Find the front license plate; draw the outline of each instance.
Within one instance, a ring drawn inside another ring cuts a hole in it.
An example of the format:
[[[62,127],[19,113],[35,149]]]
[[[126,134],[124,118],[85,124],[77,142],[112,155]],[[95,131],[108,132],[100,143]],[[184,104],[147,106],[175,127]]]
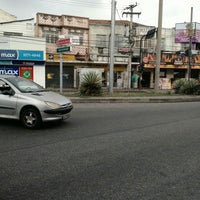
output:
[[[69,118],[71,116],[68,114],[66,114],[62,116],[62,119],[65,120]]]

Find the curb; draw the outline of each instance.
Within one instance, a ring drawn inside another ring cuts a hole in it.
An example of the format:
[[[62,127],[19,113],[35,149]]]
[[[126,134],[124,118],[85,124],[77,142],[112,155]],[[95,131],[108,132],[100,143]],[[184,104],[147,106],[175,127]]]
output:
[[[163,97],[84,97],[86,98],[80,97],[72,97],[70,98],[73,103],[169,103],[188,102],[200,102],[200,96],[177,96],[165,97],[161,96]]]

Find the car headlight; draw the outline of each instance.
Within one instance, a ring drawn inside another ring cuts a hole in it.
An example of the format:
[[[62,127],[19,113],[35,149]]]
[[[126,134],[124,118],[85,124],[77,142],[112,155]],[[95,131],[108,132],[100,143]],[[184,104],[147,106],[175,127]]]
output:
[[[50,107],[54,109],[59,108],[60,108],[60,105],[56,103],[47,101],[44,102]]]

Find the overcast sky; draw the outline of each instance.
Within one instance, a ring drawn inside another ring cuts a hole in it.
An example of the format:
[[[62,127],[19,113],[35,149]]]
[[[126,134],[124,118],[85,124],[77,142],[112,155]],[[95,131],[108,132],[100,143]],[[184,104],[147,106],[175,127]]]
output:
[[[37,12],[61,15],[63,14],[68,15],[72,15],[84,17],[87,17],[91,19],[104,19],[111,20],[111,0],[0,0],[0,8],[11,14],[16,16],[19,20],[24,19],[35,18]],[[162,24],[164,28],[170,28],[175,27],[176,23],[190,22],[191,12],[191,7],[193,7],[193,22],[200,22],[200,0],[163,0],[163,20]],[[127,0],[116,0],[117,6],[116,19],[125,20],[130,20],[130,16],[122,15],[124,9],[130,5],[137,4],[137,6],[132,10],[135,12],[141,12],[140,16],[133,15],[133,21],[141,24],[154,26],[158,27],[158,14],[159,0],[133,0],[135,1]]]

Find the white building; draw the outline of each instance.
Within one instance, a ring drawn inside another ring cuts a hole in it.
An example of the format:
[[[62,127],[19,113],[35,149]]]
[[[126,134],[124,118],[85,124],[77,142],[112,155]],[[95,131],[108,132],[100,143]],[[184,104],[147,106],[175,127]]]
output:
[[[9,13],[1,9],[0,10],[0,22],[4,22],[13,21],[17,20],[17,17],[13,15],[12,15]]]
[[[3,22],[0,23],[0,72],[5,74],[10,73],[8,74],[13,74],[25,77],[34,81],[45,87],[45,69],[46,41],[42,38],[38,38],[34,37],[35,33],[34,22],[34,18],[30,18],[32,19],[19,20]]]

